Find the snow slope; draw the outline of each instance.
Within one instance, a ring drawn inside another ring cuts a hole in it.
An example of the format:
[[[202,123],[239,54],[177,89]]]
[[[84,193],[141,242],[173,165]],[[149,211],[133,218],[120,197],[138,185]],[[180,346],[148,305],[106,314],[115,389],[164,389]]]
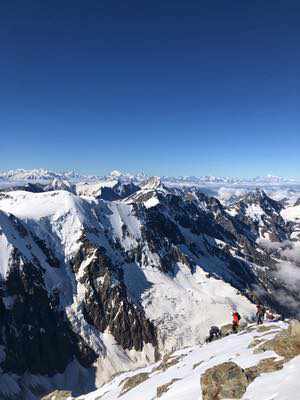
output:
[[[217,324],[223,325],[231,322],[233,309],[238,309],[242,316],[250,319],[255,314],[255,306],[246,298],[238,294],[237,290],[230,285],[222,281],[212,277],[208,278],[206,273],[202,270],[199,267],[194,274],[183,264],[178,264],[179,269],[174,279],[154,269],[144,269],[145,276],[151,286],[149,290],[142,298],[146,314],[154,320],[159,329],[160,348],[165,352],[169,352],[182,347],[202,342],[206,336],[210,326]]]
[[[300,205],[297,206],[292,206],[288,207],[283,210],[282,210],[281,214],[283,218],[289,221],[295,221],[293,222],[300,221]]]
[[[273,326],[267,333],[254,330],[250,332],[244,331],[236,335],[230,335],[217,341],[201,346],[189,347],[174,353],[169,358],[170,366],[162,369],[159,362],[146,368],[136,370],[120,375],[96,391],[87,395],[79,397],[80,400],[114,400],[118,398],[125,400],[152,400],[157,399],[157,388],[163,385],[170,384],[169,389],[161,395],[160,400],[202,400],[200,381],[201,376],[207,369],[227,361],[233,361],[243,368],[254,366],[261,360],[274,357],[279,360],[279,356],[272,351],[254,354],[253,348],[247,348],[253,340],[262,337],[266,340],[272,338],[282,329],[286,328],[286,324],[281,322],[270,324],[266,322],[265,326]],[[248,387],[247,391],[241,399],[245,400],[287,400],[296,399],[295,395],[300,389],[299,373],[300,363],[300,355],[286,364],[283,369],[277,372],[263,374],[252,382]],[[124,394],[123,385],[126,379],[142,373],[148,374],[146,380]]]
[[[37,233],[41,239],[51,240],[54,246],[63,248],[65,256],[67,259],[78,250],[78,239],[80,238],[84,224],[91,223],[85,207],[85,201],[67,191],[57,191],[41,193],[34,193],[19,191],[14,191],[6,195],[0,201],[0,209],[14,215],[22,220]]]
[[[300,205],[295,205],[297,206],[292,206],[288,207],[283,210],[282,209],[281,215],[284,219],[285,220],[293,223],[293,231],[291,235],[291,239],[298,240],[300,240]]]

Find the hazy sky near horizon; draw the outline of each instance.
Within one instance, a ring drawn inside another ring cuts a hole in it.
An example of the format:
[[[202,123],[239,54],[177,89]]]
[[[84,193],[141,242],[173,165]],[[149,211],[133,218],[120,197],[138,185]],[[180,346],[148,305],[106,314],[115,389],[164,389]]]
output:
[[[300,3],[296,1],[159,1],[54,1],[48,2],[11,0],[0,4],[0,169],[45,167],[55,169],[75,168],[87,173],[105,173],[113,169],[161,175],[209,175],[251,176],[271,174],[300,178]]]

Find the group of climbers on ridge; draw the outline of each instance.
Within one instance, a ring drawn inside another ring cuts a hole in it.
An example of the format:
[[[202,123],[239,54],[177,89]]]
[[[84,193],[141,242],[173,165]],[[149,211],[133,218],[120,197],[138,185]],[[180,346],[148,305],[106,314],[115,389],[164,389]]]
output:
[[[256,306],[257,309],[256,314],[256,321],[257,325],[262,325],[265,318],[265,316],[266,316],[268,320],[273,320],[276,318],[271,310],[266,310],[266,309],[262,304],[258,303]],[[209,333],[209,335],[206,340],[206,342],[210,342],[220,338],[223,336],[222,331],[216,326],[211,326]],[[231,332],[233,333],[237,333],[239,328],[241,317],[237,310],[235,308],[232,314],[232,325]]]

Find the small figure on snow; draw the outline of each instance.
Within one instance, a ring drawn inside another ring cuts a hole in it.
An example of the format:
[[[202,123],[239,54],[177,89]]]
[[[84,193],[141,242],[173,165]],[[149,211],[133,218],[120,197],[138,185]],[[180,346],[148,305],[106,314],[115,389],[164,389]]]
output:
[[[241,317],[239,313],[236,311],[233,312],[232,330],[233,333],[237,333]]]
[[[208,339],[207,337],[206,342],[211,342],[222,337],[222,334],[220,329],[216,326],[212,326],[210,329]]]
[[[257,316],[257,325],[263,324],[263,322],[265,315],[266,311],[265,307],[260,304],[258,304],[257,307],[256,318]]]

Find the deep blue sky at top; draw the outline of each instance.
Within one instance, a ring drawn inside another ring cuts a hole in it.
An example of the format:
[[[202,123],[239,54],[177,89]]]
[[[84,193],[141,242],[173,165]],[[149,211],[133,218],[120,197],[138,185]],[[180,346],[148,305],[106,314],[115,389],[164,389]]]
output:
[[[61,1],[3,0],[0,5],[0,169],[43,167],[58,169],[75,168],[88,173],[104,173],[114,169],[172,175],[203,174],[252,176],[269,173],[300,177],[300,1],[279,1],[192,1],[188,0],[136,1]]]

